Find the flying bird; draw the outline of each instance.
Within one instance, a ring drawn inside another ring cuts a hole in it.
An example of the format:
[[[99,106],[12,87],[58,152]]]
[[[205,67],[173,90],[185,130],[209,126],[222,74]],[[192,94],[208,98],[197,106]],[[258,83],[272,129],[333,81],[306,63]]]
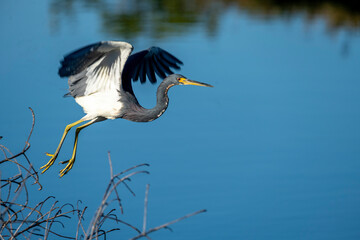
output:
[[[133,50],[133,46],[127,42],[117,41],[103,41],[81,48],[65,56],[61,62],[61,66],[58,73],[62,77],[68,77],[69,91],[67,95],[71,95],[75,100],[83,109],[86,114],[83,118],[66,126],[59,144],[54,154],[46,153],[46,155],[51,157],[47,164],[41,167],[43,173],[49,169],[54,163],[58,155],[67,134],[72,127],[84,123],[76,128],[74,145],[72,155],[70,160],[60,162],[67,165],[60,172],[60,178],[68,173],[73,166],[75,161],[78,141],[78,136],[81,130],[96,122],[105,121],[103,120],[121,118],[136,122],[149,122],[158,118],[164,113],[168,106],[169,99],[167,95],[169,88],[178,85],[195,85],[199,86],[212,87],[211,85],[191,80],[179,74],[173,74],[171,68],[179,70],[182,63],[181,61],[168,52],[158,47],[153,47],[130,55]],[[145,83],[147,78],[152,84],[157,82],[156,75],[164,79],[158,87],[156,95],[157,102],[155,107],[151,109],[146,109],[140,105],[132,89],[132,81],[137,81],[139,78],[141,83]]]

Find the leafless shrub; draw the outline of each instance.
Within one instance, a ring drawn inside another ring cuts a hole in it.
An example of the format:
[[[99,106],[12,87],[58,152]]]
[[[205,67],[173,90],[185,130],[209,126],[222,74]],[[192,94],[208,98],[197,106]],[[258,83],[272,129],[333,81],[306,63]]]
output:
[[[150,165],[146,164],[140,164],[126,170],[115,175],[113,175],[113,171],[112,166],[110,153],[109,151],[108,155],[110,167],[110,181],[106,190],[102,201],[91,223],[86,235],[85,234],[85,239],[98,239],[99,235],[97,234],[103,234],[111,231],[120,230],[118,229],[113,229],[106,231],[100,229],[105,220],[109,219],[127,226],[136,231],[138,235],[130,239],[135,240],[144,237],[150,240],[149,234],[162,229],[167,229],[171,230],[169,226],[177,222],[190,217],[206,211],[205,209],[201,210],[195,212],[174,220],[159,226],[146,230],[147,217],[148,195],[149,189],[149,185],[146,186],[145,198],[144,203],[144,210],[143,223],[142,230],[120,219],[112,213],[116,210],[114,208],[105,214],[104,212],[110,203],[109,198],[113,192],[116,196],[115,201],[119,204],[119,208],[123,213],[123,208],[121,202],[117,189],[121,182],[135,197],[134,193],[126,182],[130,180],[130,177],[134,176],[138,174],[148,174],[148,171],[138,170],[138,168],[146,166],[147,167]]]
[[[145,237],[150,240],[149,234],[162,229],[170,229],[168,226],[184,219],[206,211],[202,210],[198,211],[156,227],[146,230],[149,185],[147,185],[145,196],[143,224],[142,230],[120,219],[115,208],[105,211],[111,205],[117,205],[122,215],[123,209],[120,197],[118,193],[118,189],[121,185],[125,187],[135,196],[133,191],[128,184],[131,178],[139,174],[148,174],[149,172],[141,169],[150,165],[146,164],[140,164],[114,175],[112,166],[110,153],[108,153],[110,168],[110,180],[105,192],[101,203],[94,215],[94,216],[86,231],[84,225],[84,217],[87,207],[79,208],[79,200],[76,206],[68,203],[64,204],[59,203],[54,196],[50,196],[35,204],[30,204],[30,196],[28,188],[28,179],[34,180],[33,185],[38,185],[38,190],[42,189],[39,179],[38,173],[33,166],[28,158],[27,153],[30,147],[30,138],[34,129],[35,123],[35,115],[32,109],[30,108],[33,119],[31,129],[22,151],[16,154],[12,154],[10,150],[5,146],[0,143],[0,149],[4,157],[0,162],[1,169],[6,170],[5,174],[0,170],[0,221],[1,225],[0,232],[0,240],[9,239],[30,239],[37,238],[50,239],[56,236],[56,239],[84,239],[88,240],[93,239],[106,239],[107,234],[114,231],[119,230],[119,228],[104,229],[104,223],[113,221],[116,226],[120,224],[124,225],[136,231],[137,235],[131,239],[133,240]],[[61,230],[67,227],[69,223],[66,219],[73,219],[70,223],[72,227],[77,226],[75,236],[67,236],[61,233]],[[115,196],[115,200],[109,200],[111,196]]]
[[[30,147],[30,138],[35,125],[35,116],[33,110],[29,108],[32,114],[32,126],[23,150],[14,155],[6,146],[0,144],[0,149],[3,154],[4,159],[0,161],[0,165],[2,169],[6,169],[5,176],[3,171],[0,172],[0,178],[1,182],[0,191],[1,196],[0,203],[0,223],[1,221],[0,236],[1,239],[30,239],[34,236],[39,237],[43,237],[43,239],[48,239],[49,234],[53,234],[58,237],[72,239],[63,235],[57,231],[52,230],[53,225],[56,224],[63,226],[62,219],[66,218],[70,218],[70,214],[79,211],[69,204],[59,204],[54,197],[50,196],[44,200],[39,202],[33,206],[29,204],[29,193],[27,184],[29,179],[33,179],[35,184],[39,186],[39,191],[43,188],[39,181],[38,173],[29,160],[27,153]]]

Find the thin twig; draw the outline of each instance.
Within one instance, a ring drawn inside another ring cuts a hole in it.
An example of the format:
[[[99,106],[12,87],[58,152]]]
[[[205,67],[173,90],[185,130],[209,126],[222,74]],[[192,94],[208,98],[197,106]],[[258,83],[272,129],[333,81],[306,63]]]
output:
[[[84,207],[80,215],[79,216],[79,211],[78,214],[78,222],[76,234],[76,238],[74,239],[78,240],[79,230],[80,225],[83,232],[84,234],[85,232],[82,222],[83,216],[87,208],[88,207]],[[78,205],[77,204],[77,209],[79,209]]]
[[[141,238],[141,237],[145,237],[151,233],[159,230],[164,228],[168,228],[168,226],[178,222],[185,219],[201,213],[206,212],[206,210],[204,209],[189,214],[174,220],[159,226],[151,229],[144,233],[142,233],[135,237],[130,240],[135,240]]]
[[[150,185],[148,183],[146,186],[145,196],[144,203],[144,211],[143,224],[143,228],[142,233],[145,233],[146,231],[147,216],[148,202],[148,197],[149,189]]]

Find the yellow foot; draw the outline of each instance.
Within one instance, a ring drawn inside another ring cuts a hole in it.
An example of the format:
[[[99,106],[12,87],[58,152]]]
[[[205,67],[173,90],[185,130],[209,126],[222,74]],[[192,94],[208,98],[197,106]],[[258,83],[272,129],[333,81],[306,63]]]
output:
[[[49,162],[40,168],[41,169],[43,169],[42,173],[43,173],[49,169],[54,163],[57,157],[57,155],[53,154],[46,153],[46,155],[51,157],[52,158],[48,161]]]
[[[62,177],[69,172],[72,168],[74,164],[75,160],[75,158],[71,158],[70,160],[60,162],[63,164],[66,164],[67,163],[66,167],[60,171],[60,177]]]

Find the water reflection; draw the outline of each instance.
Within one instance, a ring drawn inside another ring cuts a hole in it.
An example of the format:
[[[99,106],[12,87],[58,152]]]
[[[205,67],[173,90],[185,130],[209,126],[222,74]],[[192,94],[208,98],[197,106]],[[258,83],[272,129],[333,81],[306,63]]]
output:
[[[223,12],[233,8],[237,9],[240,14],[247,14],[253,17],[266,20],[279,17],[288,19],[302,14],[310,23],[317,19],[324,19],[330,32],[335,32],[340,29],[345,29],[351,32],[358,31],[360,26],[360,3],[355,1],[345,0],[331,0],[327,1],[323,0],[316,1],[306,0],[296,0],[292,1],[278,0],[198,0],[191,1],[185,0],[151,0],[147,1],[137,0],[110,1],[104,0],[53,0],[51,7],[51,14],[54,23],[57,23],[62,16],[72,16],[76,14],[76,9],[80,6],[85,9],[89,10],[93,10],[102,18],[102,27],[106,32],[124,37],[130,39],[139,36],[140,34],[155,38],[163,38],[174,34],[178,35],[187,32],[192,28],[200,25],[209,35],[216,34],[219,17]]]

